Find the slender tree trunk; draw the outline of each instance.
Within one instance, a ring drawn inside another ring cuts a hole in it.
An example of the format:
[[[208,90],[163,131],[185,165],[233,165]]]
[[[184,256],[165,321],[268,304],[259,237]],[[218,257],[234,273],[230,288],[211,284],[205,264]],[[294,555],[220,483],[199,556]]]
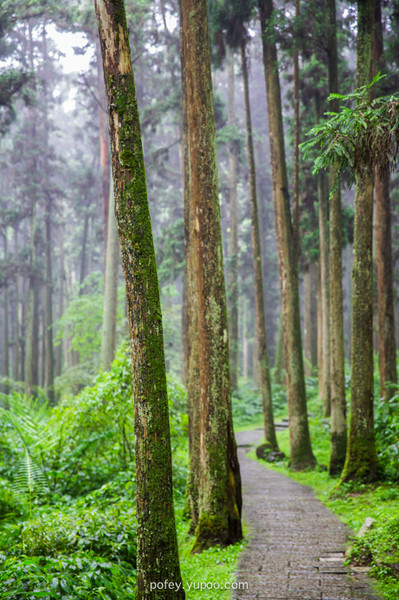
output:
[[[322,369],[319,368],[319,395],[324,404],[324,417],[330,416],[331,409],[330,400],[330,293],[330,275],[329,238],[328,193],[326,187],[326,179],[324,174],[318,174],[319,221],[320,259],[321,293],[322,342],[322,352],[323,358],[322,365]]]
[[[52,267],[52,200],[49,183],[49,175],[50,169],[48,160],[49,148],[49,127],[47,111],[47,86],[44,82],[44,122],[43,126],[45,155],[44,156],[44,166],[45,172],[44,191],[46,195],[45,202],[45,300],[44,318],[45,372],[44,382],[46,393],[50,403],[54,403],[54,356],[53,333],[53,290]],[[47,49],[46,28],[44,24],[42,33],[43,53],[43,65],[45,69],[48,67],[48,56]]]
[[[107,237],[106,262],[104,284],[104,296],[101,351],[100,358],[100,364],[105,371],[108,371],[115,356],[116,340],[116,327],[119,271],[120,253],[118,235],[115,214],[114,192],[112,178],[110,178],[109,203]]]
[[[356,177],[354,248],[353,284],[352,337],[351,378],[351,407],[348,446],[345,465],[342,477],[343,481],[372,481],[378,477],[377,455],[375,445],[373,405],[373,329],[372,248],[373,180],[369,174],[362,178]],[[367,85],[371,78],[371,59],[374,0],[358,1],[358,18],[356,83],[357,87]]]
[[[293,184],[293,227],[295,244],[297,253],[299,253],[299,152],[300,130],[300,117],[299,113],[300,103],[299,76],[299,57],[298,50],[295,48],[293,60],[294,64],[294,148],[294,161]],[[295,15],[298,20],[300,8],[300,0],[296,0],[295,6],[296,8]]]
[[[15,275],[15,316],[14,339],[13,369],[13,377],[15,381],[21,381],[21,346],[20,331],[22,319],[20,297],[20,277],[17,271]],[[19,248],[18,241],[18,226],[16,226],[14,232],[14,250],[16,255]]]
[[[329,471],[331,475],[340,474],[343,468],[346,454],[347,438],[344,345],[344,328],[342,282],[342,222],[341,195],[339,187],[330,197],[330,330],[331,352],[331,447]],[[327,7],[328,29],[328,49],[329,93],[338,93],[338,62],[335,0],[328,0]],[[333,167],[330,172],[330,190],[337,175]],[[338,112],[338,103],[335,99],[330,105],[331,111]]]
[[[311,262],[303,272],[304,292],[304,355],[306,360],[305,365],[305,373],[310,376],[314,374],[315,369],[317,365],[317,290],[318,268],[317,262]]]
[[[245,39],[241,44],[241,55],[244,95],[244,100],[246,123],[247,145],[249,172],[250,196],[251,228],[251,233],[253,256],[255,291],[255,308],[257,348],[257,357],[262,398],[264,420],[265,440],[273,450],[278,450],[278,445],[275,430],[273,412],[271,388],[271,381],[269,365],[265,315],[264,302],[263,275],[261,246],[260,242],[258,209],[256,187],[256,177],[250,106],[246,49]]]
[[[169,580],[181,586],[173,502],[171,452],[166,377],[164,355],[162,321],[156,264],[146,186],[144,160],[125,9],[123,0],[95,0],[95,4],[103,62],[109,118],[113,175],[115,190],[115,209],[122,254],[122,262],[126,288],[133,377],[133,393],[135,400],[135,447],[137,482],[137,576],[136,600],[154,600],[183,599],[185,595],[182,587],[175,589],[151,590],[151,583]]]
[[[229,258],[229,328],[231,384],[233,390],[237,389],[238,377],[238,215],[237,192],[237,148],[236,141],[229,141],[229,169],[228,173],[229,189],[230,217]],[[228,48],[227,66],[228,72],[228,123],[230,127],[234,127],[235,123],[235,97],[234,52]]]
[[[375,175],[376,232],[377,252],[377,279],[378,301],[378,340],[380,387],[380,396],[388,401],[395,391],[385,383],[397,383],[396,349],[392,259],[391,213],[390,190],[390,172],[380,174],[377,167]],[[383,57],[383,32],[381,14],[381,0],[375,0],[374,13],[373,46],[373,77],[380,68]]]
[[[66,290],[65,256],[64,239],[64,230],[65,226],[63,220],[61,220],[60,229],[60,267],[59,279],[60,283],[59,296],[58,311],[57,315],[59,320],[62,316],[64,311],[64,298]],[[67,355],[67,346],[68,336],[66,331],[65,334],[56,348],[56,375],[60,376],[63,370],[64,362]]]
[[[10,348],[9,331],[10,314],[9,309],[9,289],[8,282],[6,282],[4,293],[4,376],[8,379],[10,375],[10,371],[9,348]],[[8,248],[7,231],[7,227],[5,227],[4,238],[4,250],[5,262],[7,265],[8,255]],[[6,384],[4,387],[4,393],[7,394],[9,390],[9,386]]]
[[[191,179],[190,186],[190,220],[193,225],[190,231],[190,242],[194,247],[198,310],[200,394],[201,402],[200,475],[199,482],[199,515],[194,550],[200,550],[216,544],[229,544],[241,539],[241,484],[232,419],[227,318],[217,174],[216,145],[207,9],[206,0],[185,0],[182,4],[185,67],[187,98]]]
[[[277,340],[275,358],[274,370],[274,374],[273,379],[275,384],[282,385],[283,383],[284,356],[284,351],[283,320],[281,314],[279,321],[278,335]]]
[[[110,209],[109,205],[110,197],[109,193],[110,189],[110,171],[109,148],[107,125],[106,102],[103,75],[102,72],[100,47],[98,43],[96,43],[97,69],[98,110],[98,114],[100,153],[101,179],[102,205],[104,256],[104,265],[106,265],[107,241],[109,218],[108,214]]]
[[[38,342],[38,305],[37,276],[37,200],[35,192],[30,197],[31,210],[30,233],[30,250],[29,283],[26,313],[25,340],[25,355],[24,368],[25,392],[28,397],[32,395],[34,386],[38,386],[38,357],[39,353]],[[37,116],[34,107],[29,107],[29,119],[31,126],[31,137],[34,141],[37,135],[36,128],[36,122]],[[33,50],[32,25],[29,21],[29,52],[30,68],[34,71]],[[37,166],[35,157],[32,157],[31,171],[34,178],[37,177]]]
[[[243,333],[242,337],[243,341],[243,361],[242,374],[246,382],[248,380],[249,372],[249,354],[248,331],[248,325],[247,321],[248,317],[247,312],[247,301],[245,297],[243,299],[242,317],[243,327]]]
[[[315,461],[311,447],[308,423],[302,349],[299,300],[298,275],[298,266],[291,220],[285,155],[277,55],[274,39],[266,33],[273,15],[273,0],[259,0],[267,99],[270,148],[275,215],[281,285],[285,351],[287,371],[287,388],[290,434],[291,465],[296,469],[314,467]]]
[[[87,244],[89,228],[89,215],[87,209],[84,219],[82,242],[81,258],[80,265],[80,272],[79,285],[80,283],[79,295],[83,295],[83,283],[85,278],[87,274]]]
[[[183,153],[183,179],[184,222],[185,238],[186,268],[185,272],[187,296],[187,385],[189,432],[189,468],[187,489],[188,505],[190,516],[190,530],[193,534],[198,524],[199,510],[200,449],[200,376],[199,353],[198,306],[198,299],[195,268],[195,250],[193,242],[193,222],[190,203],[191,195],[191,179],[190,158],[186,72],[186,65],[184,44],[183,27],[182,0],[179,0],[180,32],[181,85],[182,89],[182,131]]]

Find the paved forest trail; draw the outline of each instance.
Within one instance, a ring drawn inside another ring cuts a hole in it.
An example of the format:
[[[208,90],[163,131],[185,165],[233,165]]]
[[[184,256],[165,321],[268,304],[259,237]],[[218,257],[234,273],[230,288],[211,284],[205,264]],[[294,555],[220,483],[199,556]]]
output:
[[[244,519],[249,527],[248,544],[241,556],[237,572],[237,581],[248,582],[248,590],[234,591],[233,600],[379,600],[379,596],[374,592],[363,574],[352,572],[343,566],[344,545],[351,532],[339,519],[315,498],[310,487],[299,484],[287,477],[271,470],[246,456],[249,447],[260,440],[263,434],[261,430],[237,433],[244,499]]]

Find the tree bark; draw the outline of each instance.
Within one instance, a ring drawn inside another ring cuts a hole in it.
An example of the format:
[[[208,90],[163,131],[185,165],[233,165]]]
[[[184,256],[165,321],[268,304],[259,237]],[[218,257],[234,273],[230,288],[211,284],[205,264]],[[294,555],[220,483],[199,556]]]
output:
[[[104,255],[104,264],[106,269],[107,240],[109,219],[110,185],[110,172],[109,149],[107,126],[107,116],[105,108],[106,101],[103,77],[102,73],[100,49],[98,43],[96,43],[97,73],[98,106],[100,155],[101,177],[102,207]]]
[[[368,173],[362,178],[357,174],[356,181],[354,246],[353,287],[351,379],[351,405],[348,446],[345,465],[342,477],[342,481],[372,481],[378,478],[378,470],[374,431],[373,396],[373,301],[372,278],[372,249],[373,179]],[[374,0],[358,0],[358,29],[356,51],[357,64],[356,69],[357,87],[367,85],[371,78],[371,58]]]
[[[237,191],[237,150],[236,141],[229,141],[228,158],[229,163],[228,169],[230,216],[229,259],[229,331],[230,353],[230,368],[232,389],[236,391],[238,383],[238,214]],[[234,52],[229,48],[227,57],[228,63],[228,125],[233,128],[235,124],[235,117]]]
[[[281,286],[285,352],[287,372],[287,389],[289,417],[291,464],[294,469],[313,467],[316,462],[311,449],[307,412],[301,334],[298,279],[298,267],[291,218],[285,155],[277,55],[275,42],[266,31],[271,22],[273,14],[273,0],[259,0],[260,15],[266,85],[270,149],[273,191]]]
[[[189,434],[189,469],[187,486],[188,508],[190,516],[190,532],[194,533],[198,523],[199,512],[198,495],[200,472],[200,387],[199,354],[198,305],[195,266],[195,260],[193,238],[194,234],[190,203],[191,195],[190,155],[186,77],[186,65],[184,48],[182,0],[179,0],[180,32],[181,85],[182,89],[182,131],[183,153],[183,192],[186,265],[185,276],[186,281],[187,323],[187,387]]]
[[[185,598],[184,589],[151,590],[151,583],[169,580],[181,585],[173,502],[170,436],[162,322],[157,273],[146,185],[144,160],[125,9],[123,0],[95,0],[95,5],[100,39],[109,116],[113,178],[115,189],[115,210],[122,255],[123,270],[125,279],[133,377],[133,391],[135,402],[135,447],[137,482],[137,565],[138,573],[135,599],[140,600],[180,599]]]
[[[389,172],[382,174],[377,169],[375,175],[376,234],[377,256],[378,323],[378,342],[380,385],[380,396],[386,401],[392,397],[394,390],[387,383],[397,383],[396,347],[392,261],[391,210],[390,193],[390,176]],[[383,56],[383,31],[381,15],[381,0],[375,0],[374,13],[373,46],[373,77],[380,70]]]
[[[306,360],[305,365],[305,373],[309,376],[313,376],[317,365],[317,292],[318,266],[318,262],[311,262],[303,272],[304,294],[304,355]]]
[[[246,50],[246,43],[244,39],[241,45],[241,57],[243,80],[244,97],[249,173],[250,195],[251,233],[253,256],[255,292],[255,307],[257,350],[257,354],[264,420],[265,442],[269,444],[273,450],[278,451],[278,444],[275,431],[272,401],[270,369],[269,364],[264,302],[263,275],[261,246],[260,239],[257,196],[256,187],[256,176],[250,106],[247,63]]]
[[[9,331],[10,314],[9,307],[9,288],[7,280],[4,291],[4,376],[8,379],[10,375],[10,367],[9,352],[10,348]],[[5,227],[4,238],[4,252],[5,262],[7,265],[8,255],[8,246],[7,231],[7,227]],[[4,393],[8,394],[9,389],[8,382],[4,386]]]
[[[326,187],[326,180],[324,174],[318,174],[319,230],[320,254],[320,273],[321,283],[320,287],[321,295],[322,342],[322,364],[319,368],[319,396],[324,405],[324,417],[329,417],[331,412],[330,395],[330,288],[329,242],[328,211],[328,193]]]
[[[115,356],[116,340],[116,327],[118,288],[120,253],[117,227],[115,217],[115,208],[113,183],[110,177],[109,202],[106,257],[104,283],[104,301],[103,310],[102,339],[100,361],[101,367],[106,371],[108,371]]]
[[[299,54],[297,48],[295,48],[293,57],[294,67],[294,96],[293,100],[294,108],[294,159],[293,182],[293,225],[295,245],[297,253],[299,253],[299,152],[300,130],[300,117],[299,113],[300,103],[299,74]],[[297,20],[299,16],[300,6],[300,0],[296,0],[295,5],[295,14]]]
[[[340,474],[344,466],[347,443],[346,405],[345,386],[344,331],[342,281],[342,220],[341,195],[339,187],[330,197],[330,309],[331,371],[331,446],[329,470],[331,476]],[[335,0],[328,0],[327,6],[329,93],[338,93],[338,62]],[[331,167],[330,174],[330,190],[337,175],[336,170]],[[339,103],[335,100],[330,103],[330,110],[338,113]]]
[[[185,0],[182,5],[185,69],[187,97],[191,179],[190,184],[190,219],[192,226],[190,233],[190,242],[193,246],[198,309],[200,397],[201,401],[200,419],[201,429],[200,447],[199,516],[193,551],[198,551],[216,544],[231,544],[242,538],[241,517],[241,482],[232,419],[227,317],[217,173],[215,124],[214,117],[207,9],[206,0]]]

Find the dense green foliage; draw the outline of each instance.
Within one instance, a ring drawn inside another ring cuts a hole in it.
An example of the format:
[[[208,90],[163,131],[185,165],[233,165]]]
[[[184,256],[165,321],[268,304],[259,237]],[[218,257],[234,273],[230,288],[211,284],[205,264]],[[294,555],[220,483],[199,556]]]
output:
[[[69,395],[55,407],[50,407],[43,397],[31,401],[16,392],[1,397],[0,426],[3,434],[0,449],[0,579],[1,599],[19,600],[26,597],[63,598],[74,600],[131,600],[134,596],[136,557],[135,469],[133,437],[133,405],[129,349],[124,345],[119,351],[110,371],[99,375],[90,387],[86,387],[76,396]],[[173,459],[174,489],[184,580],[192,586],[186,597],[202,600],[212,597],[213,590],[201,589],[201,582],[230,582],[240,544],[228,549],[213,548],[199,556],[191,556],[192,540],[188,536],[188,523],[183,518],[187,472],[187,425],[185,389],[175,380],[169,378],[168,385]],[[224,589],[219,596],[227,600],[229,591]],[[252,390],[254,402],[258,402],[256,391]]]

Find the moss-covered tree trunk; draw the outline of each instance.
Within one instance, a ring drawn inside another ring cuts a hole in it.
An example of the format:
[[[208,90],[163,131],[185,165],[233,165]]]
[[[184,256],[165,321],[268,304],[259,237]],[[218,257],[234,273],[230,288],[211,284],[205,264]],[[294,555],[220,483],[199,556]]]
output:
[[[95,0],[104,72],[109,118],[116,218],[121,248],[123,271],[125,279],[133,377],[133,391],[135,403],[135,447],[137,482],[137,562],[138,576],[135,596],[136,600],[151,599],[185,598],[183,589],[152,589],[151,583],[167,580],[181,585],[173,502],[171,453],[162,323],[157,273],[147,192],[140,128],[124,3],[123,0]]]
[[[199,345],[200,415],[200,469],[198,503],[199,514],[194,550],[200,550],[213,545],[233,543],[242,538],[241,519],[241,483],[232,420],[227,318],[217,174],[215,125],[214,118],[207,8],[206,0],[185,0],[182,5],[185,69],[188,113],[190,160],[190,220],[193,224],[189,243],[193,245],[196,277]]]
[[[106,242],[106,254],[104,284],[103,318],[102,325],[102,338],[100,358],[100,364],[105,371],[108,371],[115,356],[116,339],[117,303],[120,253],[117,226],[115,218],[113,182],[111,176],[109,179],[109,201],[108,220]]]
[[[184,223],[185,239],[186,267],[187,313],[187,387],[189,431],[189,467],[187,491],[187,497],[190,516],[190,529],[193,534],[198,524],[199,509],[198,504],[198,490],[200,474],[200,388],[199,355],[198,306],[195,261],[195,248],[193,243],[194,229],[194,221],[191,217],[191,207],[190,203],[191,197],[190,188],[191,182],[188,114],[186,76],[186,66],[184,49],[182,0],[179,0],[180,26],[180,48],[181,70],[182,104],[183,174]]]
[[[390,191],[390,176],[389,172],[381,174],[377,167],[375,177],[375,201],[376,213],[375,217],[376,229],[377,261],[378,318],[378,342],[380,385],[380,396],[387,400],[394,394],[393,389],[386,385],[387,382],[397,383],[396,349],[392,260],[391,210]],[[373,77],[381,69],[383,57],[383,33],[381,9],[381,0],[375,0],[373,39]]]
[[[302,349],[299,301],[298,276],[298,267],[291,218],[285,155],[277,55],[274,38],[268,30],[271,24],[273,15],[273,0],[259,0],[267,99],[268,119],[273,192],[281,286],[285,358],[287,373],[287,390],[290,432],[290,458],[293,468],[300,469],[315,466],[315,460],[311,447],[308,423]]]
[[[247,144],[249,174],[250,196],[251,234],[253,257],[255,292],[255,307],[257,355],[261,388],[264,420],[265,441],[269,444],[273,450],[278,450],[278,445],[275,430],[273,412],[269,363],[265,315],[262,259],[258,212],[258,207],[256,187],[256,177],[251,116],[250,105],[246,48],[245,39],[241,44],[241,57],[243,81]]]
[[[329,470],[331,475],[340,474],[343,468],[346,454],[347,437],[345,382],[344,345],[343,298],[342,287],[342,223],[341,194],[339,186],[330,197],[330,323],[331,357],[331,448]],[[328,56],[329,88],[329,93],[338,93],[338,62],[335,0],[328,0],[327,7]],[[330,105],[330,111],[338,112],[338,104],[335,99]],[[333,167],[330,173],[330,188],[337,175]]]
[[[362,177],[356,176],[354,247],[352,330],[351,381],[351,404],[348,446],[345,465],[342,477],[342,481],[371,481],[377,479],[378,473],[374,429],[373,404],[373,301],[372,278],[373,178],[368,173]],[[358,1],[358,27],[356,51],[356,87],[367,85],[371,78],[371,60],[374,0]]]
[[[228,173],[230,216],[229,255],[229,320],[230,366],[231,381],[232,389],[237,389],[238,379],[238,211],[237,188],[237,144],[234,139],[229,142],[228,155]],[[232,49],[228,48],[227,64],[228,84],[228,125],[233,129],[235,125],[235,86],[234,63],[234,53]]]

